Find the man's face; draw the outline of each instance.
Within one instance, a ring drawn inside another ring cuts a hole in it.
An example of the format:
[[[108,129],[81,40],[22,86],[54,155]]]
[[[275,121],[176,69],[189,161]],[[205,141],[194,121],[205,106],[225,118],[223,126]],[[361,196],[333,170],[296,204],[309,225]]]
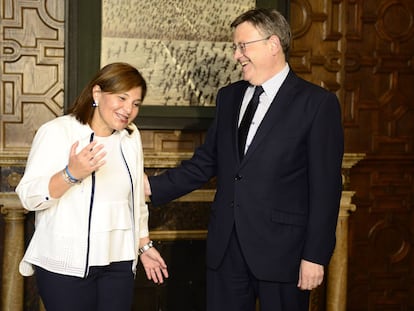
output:
[[[242,67],[243,79],[249,82],[253,85],[259,85],[261,84],[273,76],[274,72],[274,53],[269,38],[262,34],[250,22],[244,22],[235,28],[233,37],[235,46],[237,47],[234,52],[234,58]]]

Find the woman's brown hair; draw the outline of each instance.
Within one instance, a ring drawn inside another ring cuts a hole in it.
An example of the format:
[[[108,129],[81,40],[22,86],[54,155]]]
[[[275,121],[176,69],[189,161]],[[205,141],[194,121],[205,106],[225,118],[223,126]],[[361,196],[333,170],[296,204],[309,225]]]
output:
[[[121,62],[117,62],[106,65],[102,68],[81,92],[79,96],[75,100],[72,106],[69,108],[68,113],[74,115],[78,121],[84,124],[90,124],[94,110],[93,104],[94,102],[92,93],[93,87],[98,84],[102,92],[115,93],[120,93],[131,90],[132,88],[139,87],[142,89],[142,96],[141,100],[143,101],[147,91],[146,81],[138,70],[129,64]]]

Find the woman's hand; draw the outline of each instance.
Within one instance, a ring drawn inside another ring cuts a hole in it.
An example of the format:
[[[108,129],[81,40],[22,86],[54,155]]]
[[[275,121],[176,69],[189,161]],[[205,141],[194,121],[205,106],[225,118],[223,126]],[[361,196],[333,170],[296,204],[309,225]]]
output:
[[[68,163],[67,172],[61,170],[52,176],[49,183],[49,193],[52,198],[59,198],[70,188],[75,184],[66,181],[64,174],[70,174],[71,177],[81,181],[88,176],[94,171],[98,170],[101,166],[105,164],[104,158],[107,153],[101,149],[105,146],[101,145],[97,146],[97,142],[93,141],[85,147],[76,155],[76,149],[80,142],[75,142],[71,147]]]
[[[140,255],[140,259],[146,273],[148,280],[153,280],[154,282],[159,284],[164,282],[164,278],[168,278],[168,272],[167,267],[163,259],[160,255],[158,251],[153,247],[152,247]]]
[[[106,154],[106,152],[102,150],[105,147],[102,145],[97,145],[97,141],[93,141],[83,148],[80,152],[76,154],[76,150],[80,142],[75,142],[71,147],[69,159],[68,164],[68,169],[70,173],[74,178],[82,180],[98,169],[105,164],[105,160],[103,160]]]

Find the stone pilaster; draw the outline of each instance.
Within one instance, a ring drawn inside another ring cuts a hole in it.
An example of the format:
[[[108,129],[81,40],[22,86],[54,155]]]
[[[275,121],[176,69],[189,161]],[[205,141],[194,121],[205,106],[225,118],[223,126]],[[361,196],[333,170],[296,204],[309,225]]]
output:
[[[340,208],[336,231],[336,246],[332,257],[328,267],[326,287],[326,311],[346,311],[347,291],[348,254],[348,220],[351,212],[356,211],[356,206],[350,202],[355,191],[349,191],[350,177],[350,169],[366,156],[365,154],[345,153],[343,159],[342,167],[343,185],[343,189],[340,204]]]
[[[1,203],[0,203],[2,215],[3,214],[5,224],[4,253],[3,260],[2,301],[1,310],[8,311],[19,311],[23,310],[24,294],[24,283],[23,278],[18,271],[18,265],[24,253],[24,222],[27,211],[22,208],[20,201],[15,193],[0,193]]]
[[[336,238],[337,240],[336,247],[328,267],[326,297],[326,311],[346,311],[347,289],[348,254],[348,220],[350,213],[356,210],[356,206],[350,203],[354,192],[350,191],[343,191],[342,194],[339,214],[336,231]]]

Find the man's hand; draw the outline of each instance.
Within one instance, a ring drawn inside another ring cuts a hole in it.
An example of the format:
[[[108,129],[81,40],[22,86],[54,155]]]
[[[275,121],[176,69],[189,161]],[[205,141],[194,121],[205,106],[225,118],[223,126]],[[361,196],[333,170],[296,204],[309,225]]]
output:
[[[324,275],[324,267],[321,265],[307,261],[302,259],[300,267],[299,276],[298,287],[303,290],[311,290],[317,287],[322,283]]]
[[[148,177],[144,172],[144,191],[146,196],[151,196],[151,194],[152,194],[150,185]]]

